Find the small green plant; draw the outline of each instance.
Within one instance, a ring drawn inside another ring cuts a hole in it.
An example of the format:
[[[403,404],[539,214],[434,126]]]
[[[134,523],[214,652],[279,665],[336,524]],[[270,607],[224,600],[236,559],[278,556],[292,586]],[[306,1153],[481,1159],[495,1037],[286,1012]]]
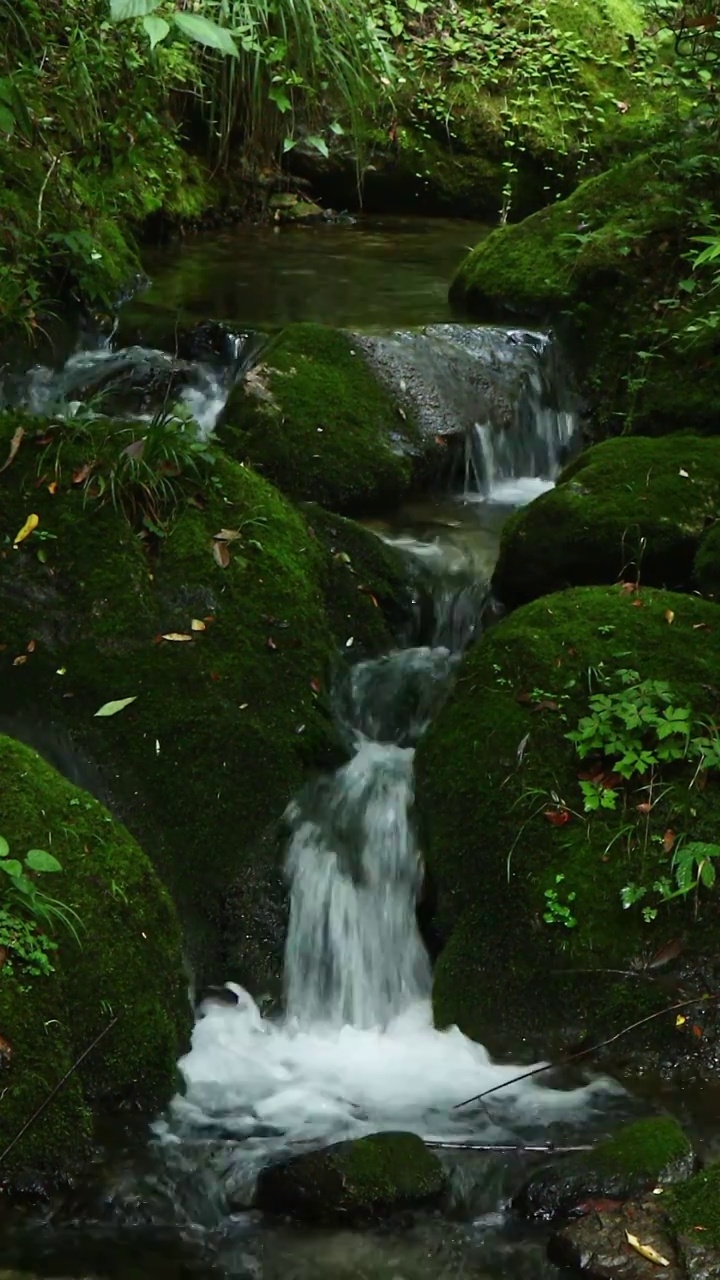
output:
[[[560,873],[555,876],[554,887],[549,888],[544,891],[545,905],[543,920],[549,924],[559,924],[568,929],[576,928],[578,922],[573,913],[571,907],[576,898],[576,893],[572,891],[568,893],[562,899],[559,888],[565,880],[564,874]]]
[[[670,867],[675,877],[662,876],[655,880],[651,887],[634,883],[627,884],[621,891],[622,906],[627,909],[646,898],[650,892],[656,893],[662,905],[678,898],[685,898],[693,892],[696,896],[696,909],[700,887],[711,889],[716,881],[716,861],[720,856],[720,844],[697,841],[678,841]],[[643,918],[649,923],[657,917],[658,905],[646,903],[642,909]]]
[[[661,765],[687,757],[690,750],[691,712],[689,708],[675,706],[670,686],[666,682],[642,680],[634,670],[619,670],[615,678],[621,687],[593,694],[589,699],[590,714],[580,719],[577,729],[569,731],[566,736],[574,745],[581,760],[596,752],[611,762],[613,771],[625,780],[646,774]]]
[[[81,923],[79,916],[71,907],[48,894],[38,884],[35,876],[60,873],[63,869],[58,859],[44,849],[30,849],[22,860],[11,857],[8,841],[0,835],[0,945],[11,953],[10,965],[13,957],[25,965],[31,974],[52,973],[53,966],[49,955],[58,945],[47,937],[42,928],[60,923],[79,943],[78,927]]]

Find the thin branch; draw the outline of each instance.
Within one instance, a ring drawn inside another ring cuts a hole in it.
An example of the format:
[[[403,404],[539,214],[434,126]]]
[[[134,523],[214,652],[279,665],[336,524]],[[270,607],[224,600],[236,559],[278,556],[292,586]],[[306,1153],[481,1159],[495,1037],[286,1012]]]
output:
[[[452,1110],[456,1110],[471,1104],[523,1080],[568,1064],[579,1059],[584,1059],[616,1041],[622,1036],[639,1027],[664,1015],[710,1000],[719,1001],[719,994],[708,994],[679,1002],[645,1017],[631,1024],[607,1039],[588,1048],[574,1053],[563,1059],[561,1063],[547,1063],[519,1074],[504,1082],[482,1092],[453,1106]]]
[[[465,1150],[479,1151],[490,1153],[522,1153],[560,1154],[583,1153],[593,1150],[593,1144],[562,1146],[557,1146],[552,1143],[540,1144],[501,1143],[495,1144],[466,1141],[436,1141],[424,1139],[425,1147],[436,1149]]]
[[[61,1079],[57,1083],[14,1137],[0,1154],[0,1165],[20,1140],[44,1112],[56,1096],[84,1061],[114,1026],[118,1021],[119,1015],[115,1015],[76,1060]]]

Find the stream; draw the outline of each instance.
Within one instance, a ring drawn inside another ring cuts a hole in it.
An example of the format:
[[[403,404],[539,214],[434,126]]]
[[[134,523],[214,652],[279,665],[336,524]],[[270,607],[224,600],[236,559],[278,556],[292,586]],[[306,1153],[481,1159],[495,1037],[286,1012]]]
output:
[[[556,384],[548,395],[548,338],[521,330],[473,329],[450,325],[444,297],[451,268],[478,230],[464,224],[396,224],[231,233],[164,250],[149,266],[156,283],[124,309],[118,338],[99,337],[56,366],[35,367],[9,397],[38,409],[70,412],[89,383],[109,370],[173,359],[160,343],[177,317],[237,323],[238,343],[221,361],[197,364],[181,395],[206,434],[211,431],[229,387],[254,358],[253,331],[293,319],[311,319],[389,333],[388,343],[409,345],[437,389],[428,349],[440,360],[450,344],[484,368],[524,367],[528,375],[513,380],[515,432],[500,432],[484,414],[461,423],[467,439],[465,465],[450,489],[367,524],[409,559],[423,562],[433,581],[434,633],[428,641],[347,668],[337,690],[336,713],[353,754],[346,765],[308,785],[289,807],[286,869],[292,902],[285,956],[285,1011],[280,1017],[264,1017],[251,995],[233,983],[201,1002],[190,1049],[179,1065],[183,1088],[149,1132],[113,1136],[87,1187],[43,1220],[13,1220],[3,1228],[4,1263],[55,1276],[162,1277],[236,1277],[240,1280],[427,1280],[431,1277],[536,1280],[560,1274],[545,1259],[545,1231],[512,1221],[504,1206],[527,1174],[529,1159],[448,1149],[439,1153],[450,1171],[451,1193],[443,1213],[416,1214],[410,1222],[362,1231],[322,1230],[267,1221],[250,1207],[255,1176],[262,1166],[292,1151],[382,1130],[407,1130],[433,1141],[588,1142],[649,1107],[603,1075],[555,1072],[505,1088],[487,1102],[453,1110],[459,1102],[517,1075],[517,1063],[498,1063],[456,1029],[435,1030],[430,1007],[431,965],[415,916],[423,863],[413,820],[413,754],[418,738],[447,691],[464,648],[482,633],[500,528],[509,511],[551,485],[577,433],[576,405]],[[467,387],[459,399],[448,390],[444,407],[462,418],[468,407]]]

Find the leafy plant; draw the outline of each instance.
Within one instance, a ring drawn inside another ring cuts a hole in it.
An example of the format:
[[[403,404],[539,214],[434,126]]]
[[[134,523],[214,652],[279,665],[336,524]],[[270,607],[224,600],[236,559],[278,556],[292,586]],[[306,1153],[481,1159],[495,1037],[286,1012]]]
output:
[[[544,921],[549,924],[560,924],[568,929],[576,928],[578,922],[573,913],[571,907],[576,898],[576,894],[573,890],[562,897],[559,888],[565,880],[564,874],[560,873],[555,876],[554,887],[549,888],[544,891],[545,905],[543,916]]]
[[[40,928],[60,924],[79,942],[78,927],[81,923],[79,916],[71,907],[45,892],[37,883],[37,875],[57,874],[63,870],[60,862],[46,850],[30,849],[22,859],[11,857],[8,841],[0,835],[0,944],[28,966],[31,973],[49,973],[53,968],[49,954],[57,947]]]
[[[685,758],[693,749],[693,754],[702,753],[698,740],[691,741],[691,712],[689,708],[675,706],[670,686],[666,682],[642,680],[634,670],[619,670],[615,676],[621,687],[593,694],[589,699],[590,714],[580,719],[577,728],[565,734],[574,745],[580,758],[584,759],[593,753],[598,753],[611,763],[613,771],[626,781],[636,775],[642,776],[660,765]],[[583,792],[586,798],[592,793]]]

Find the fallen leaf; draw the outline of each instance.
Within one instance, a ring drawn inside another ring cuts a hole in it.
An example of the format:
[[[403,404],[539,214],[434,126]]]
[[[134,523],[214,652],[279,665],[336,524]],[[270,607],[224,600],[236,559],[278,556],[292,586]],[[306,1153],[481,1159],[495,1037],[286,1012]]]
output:
[[[629,109],[629,105],[627,102],[619,100],[613,100],[614,104],[616,108],[621,114],[625,114]]]
[[[75,471],[72,477],[72,485],[78,485],[83,484],[90,474],[94,465],[93,463],[87,463]]]
[[[121,456],[123,455],[134,460],[141,460],[145,449],[145,438],[141,437],[127,445],[121,452]]]
[[[706,622],[697,623],[692,625],[692,629],[700,629],[710,631],[711,627]]]
[[[668,1267],[671,1265],[670,1261],[657,1252],[652,1245],[644,1244],[634,1235],[626,1230],[626,1237],[628,1242],[633,1249],[643,1257],[659,1266]]]
[[[702,1038],[703,1034],[703,1029],[696,1024],[693,1024],[692,1029],[693,1034],[697,1039]]]
[[[114,700],[104,704],[95,714],[94,712],[95,717],[106,717],[113,716],[135,701],[138,695],[134,695],[123,699]]]
[[[213,535],[215,541],[222,542],[231,542],[241,538],[241,532],[237,530],[226,529],[222,528],[217,534]]]
[[[194,632],[204,632],[207,625],[205,621],[198,619],[191,619],[191,630]]]
[[[559,704],[552,700],[548,699],[544,699],[532,705],[535,712],[539,712],[544,710],[555,711],[559,710]]]
[[[632,601],[632,607],[643,607],[643,601],[638,599],[639,600]]]
[[[681,477],[688,478],[688,472],[685,470],[681,468],[678,473]]]
[[[672,624],[675,618],[675,614],[673,610],[667,609],[664,614],[664,618],[668,624]]]
[[[36,642],[33,638],[28,644],[26,648],[27,653],[33,653],[36,648]]]
[[[676,841],[676,834],[672,829],[667,829],[663,836],[663,846],[665,853],[670,853],[672,850]]]
[[[680,1028],[685,1025],[686,1021],[686,1017],[680,1014],[676,1017],[675,1024],[676,1028]]]
[[[40,522],[38,515],[33,513],[28,516],[25,522],[17,534],[14,540],[14,546],[18,546],[36,529]]]
[[[621,589],[622,593],[628,594],[632,594],[637,590],[638,586],[637,582],[624,581],[621,585]]]
[[[18,427],[14,433],[11,442],[8,456],[2,467],[0,467],[0,473],[4,472],[12,463],[17,453],[25,433],[23,427]]]
[[[173,642],[188,642],[193,640],[193,635],[189,633],[170,632],[172,633],[161,633],[161,639],[163,640]]]
[[[662,967],[666,964],[675,959],[682,953],[683,947],[682,941],[678,938],[675,938],[659,949],[649,961],[645,967],[649,970],[653,970]]]
[[[278,645],[271,636],[268,636],[266,642],[267,648],[275,652],[278,648]]]
[[[636,811],[642,814],[649,814],[652,810],[653,806],[651,802],[645,801],[647,802],[642,802],[636,805]]]
[[[59,485],[57,481],[51,481],[47,487],[48,491],[52,496],[56,495],[59,489]]]
[[[321,690],[321,681],[317,677],[313,677],[310,681],[310,686],[313,692],[319,694]]]
[[[549,809],[544,812],[544,816],[552,825],[559,826],[563,825],[570,821],[571,817],[570,812],[566,809],[558,808],[560,809]]]
[[[227,546],[224,541],[214,541],[212,548],[213,557],[220,568],[226,568],[230,563],[230,554]]]
[[[249,705],[246,701],[245,703],[239,705],[239,710],[244,710],[248,708]]]
[[[0,1066],[6,1067],[10,1065],[13,1054],[13,1048],[9,1041],[4,1037],[0,1035]]]
[[[16,667],[25,664],[27,661],[27,655],[20,655],[13,660],[13,666]]]

